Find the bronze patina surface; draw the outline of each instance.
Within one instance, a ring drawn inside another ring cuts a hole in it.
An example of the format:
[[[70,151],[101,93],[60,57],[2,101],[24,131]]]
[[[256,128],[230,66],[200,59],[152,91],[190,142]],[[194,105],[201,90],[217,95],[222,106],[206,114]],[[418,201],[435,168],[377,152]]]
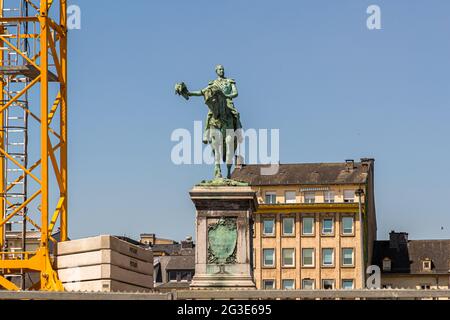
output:
[[[237,226],[237,222],[235,218],[221,218],[217,223],[209,226],[208,231],[208,263],[221,265],[228,264],[232,264],[236,262],[237,237],[238,237]]]
[[[234,104],[233,99],[239,97],[235,80],[231,79],[225,77],[225,71],[223,65],[217,65],[216,72],[218,77],[216,80],[210,81],[208,85],[205,89],[197,91],[189,91],[187,85],[183,82],[179,83],[175,85],[175,93],[188,100],[193,96],[203,97],[206,105],[209,111],[207,117],[204,135],[203,136],[203,143],[207,144],[211,144],[214,156],[215,166],[215,171],[214,173],[215,179],[222,179],[221,163],[226,163],[227,167],[227,179],[231,179],[231,173],[235,155],[239,143],[243,142],[242,127],[239,113]]]

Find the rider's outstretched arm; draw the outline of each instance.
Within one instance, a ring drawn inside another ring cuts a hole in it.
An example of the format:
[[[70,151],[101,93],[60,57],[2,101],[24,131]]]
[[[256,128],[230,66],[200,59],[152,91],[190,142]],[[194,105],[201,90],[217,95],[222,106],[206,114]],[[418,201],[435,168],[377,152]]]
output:
[[[203,96],[203,92],[201,91],[191,91],[193,92],[189,92],[188,95],[191,96]]]

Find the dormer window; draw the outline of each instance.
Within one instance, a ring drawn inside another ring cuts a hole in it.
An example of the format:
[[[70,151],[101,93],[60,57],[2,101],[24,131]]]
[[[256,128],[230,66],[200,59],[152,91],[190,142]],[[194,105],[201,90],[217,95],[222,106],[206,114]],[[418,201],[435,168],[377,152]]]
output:
[[[392,265],[391,263],[391,259],[387,258],[386,257],[383,261],[383,271],[390,272],[391,270]]]
[[[276,196],[277,196],[276,192],[266,192],[265,195],[265,204],[276,204]]]
[[[431,271],[432,267],[432,261],[430,259],[426,259],[422,262],[423,266],[423,271]]]

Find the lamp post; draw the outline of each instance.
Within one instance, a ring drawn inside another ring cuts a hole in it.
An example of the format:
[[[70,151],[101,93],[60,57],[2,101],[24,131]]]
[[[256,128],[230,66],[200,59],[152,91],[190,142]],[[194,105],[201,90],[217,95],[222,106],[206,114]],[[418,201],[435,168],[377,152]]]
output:
[[[364,194],[364,190],[360,188],[360,189],[356,190],[355,194],[358,198],[359,211],[360,231],[360,241],[361,261],[361,275],[362,287],[364,290],[365,286],[365,271],[366,273],[365,267],[364,246],[364,225],[362,209],[362,197]]]

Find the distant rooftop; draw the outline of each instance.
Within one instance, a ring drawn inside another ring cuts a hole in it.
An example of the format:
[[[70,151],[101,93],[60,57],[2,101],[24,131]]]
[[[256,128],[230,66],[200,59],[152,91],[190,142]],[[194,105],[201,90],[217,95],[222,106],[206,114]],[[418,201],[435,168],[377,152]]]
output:
[[[193,253],[192,255],[174,256],[172,256],[167,265],[166,268],[167,271],[182,270],[195,270],[195,256]]]
[[[373,159],[361,159],[361,162],[355,162],[351,160],[340,163],[311,163],[289,164],[280,164],[278,173],[274,175],[261,175],[261,169],[269,167],[266,165],[243,165],[242,168],[238,168],[233,172],[232,179],[248,183],[253,186],[282,185],[318,185],[341,184],[361,184],[366,183],[370,167],[374,161]]]
[[[383,260],[387,258],[391,261],[391,273],[422,274],[450,274],[450,240],[408,240],[408,234],[392,232],[390,235],[390,240],[382,241],[375,241],[374,248],[373,264],[383,267]],[[431,270],[427,271],[423,271],[423,262],[428,260],[432,262]]]
[[[178,255],[181,250],[181,244],[177,244],[179,243],[175,244],[156,244],[152,246],[153,253],[154,252],[162,252],[168,255]]]
[[[138,241],[125,236],[114,236],[114,237],[127,242],[134,245],[143,247],[143,244]]]

